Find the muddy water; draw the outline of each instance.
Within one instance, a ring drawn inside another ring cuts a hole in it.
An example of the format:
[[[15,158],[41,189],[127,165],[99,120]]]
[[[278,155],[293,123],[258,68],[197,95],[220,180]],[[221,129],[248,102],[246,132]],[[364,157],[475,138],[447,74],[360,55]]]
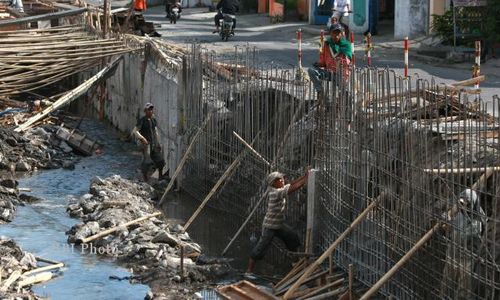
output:
[[[81,128],[89,136],[101,140],[105,146],[103,155],[84,158],[77,164],[75,170],[65,170],[61,169],[39,172],[28,177],[20,178],[20,187],[31,188],[31,195],[43,198],[40,202],[19,207],[13,222],[0,226],[0,235],[11,237],[25,250],[33,253],[38,256],[64,262],[66,266],[55,280],[34,287],[34,291],[38,294],[53,299],[143,299],[149,289],[146,285],[130,284],[127,280],[115,281],[108,279],[112,275],[122,277],[130,275],[127,270],[118,266],[110,260],[105,260],[99,257],[88,249],[73,248],[67,244],[65,232],[72,226],[79,221],[68,216],[65,210],[67,204],[70,199],[88,192],[90,180],[93,176],[107,177],[114,174],[118,174],[126,178],[137,177],[136,169],[140,156],[133,145],[121,142],[118,135],[114,131],[102,124],[94,121],[83,121]]]

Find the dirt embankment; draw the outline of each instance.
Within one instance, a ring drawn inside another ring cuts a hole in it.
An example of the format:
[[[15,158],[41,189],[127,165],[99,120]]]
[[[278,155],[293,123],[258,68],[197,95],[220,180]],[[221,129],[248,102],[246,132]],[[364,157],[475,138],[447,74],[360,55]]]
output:
[[[81,218],[83,222],[72,227],[67,233],[69,242],[79,244],[84,249],[95,252],[103,256],[114,257],[121,263],[133,270],[133,275],[127,279],[148,284],[151,288],[151,292],[146,298],[159,299],[192,299],[195,292],[206,286],[210,280],[222,277],[229,269],[228,265],[215,263],[207,264],[208,260],[202,257],[202,248],[190,238],[188,233],[184,232],[179,225],[173,226],[161,215],[156,216],[135,224],[125,227],[120,225],[158,212],[152,199],[156,199],[158,195],[154,189],[147,184],[130,181],[116,175],[105,179],[95,177],[92,181],[89,194],[83,195],[77,203],[70,204],[67,209],[71,216]],[[118,228],[114,232],[88,242],[87,238],[112,228]],[[183,251],[183,275],[181,271],[181,247]]]

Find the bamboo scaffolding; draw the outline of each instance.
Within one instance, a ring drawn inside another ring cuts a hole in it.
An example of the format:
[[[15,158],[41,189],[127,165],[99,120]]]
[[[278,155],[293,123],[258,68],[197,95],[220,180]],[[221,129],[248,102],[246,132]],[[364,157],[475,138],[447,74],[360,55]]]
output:
[[[208,123],[211,118],[212,114],[209,114],[201,126],[193,137],[184,155],[179,163],[162,196],[159,202],[159,206],[161,206],[166,199],[166,196],[173,186],[175,181],[180,173],[192,150],[198,138],[203,131],[206,127]]]

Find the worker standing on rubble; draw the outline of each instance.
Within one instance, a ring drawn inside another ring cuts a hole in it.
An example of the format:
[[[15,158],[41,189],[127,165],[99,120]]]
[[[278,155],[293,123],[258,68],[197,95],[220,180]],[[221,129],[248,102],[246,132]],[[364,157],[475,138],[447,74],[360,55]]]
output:
[[[157,122],[153,115],[154,105],[151,103],[146,103],[144,109],[145,115],[137,121],[137,125],[133,128],[133,133],[143,146],[143,160],[141,165],[141,169],[145,183],[149,181],[149,173],[151,169],[158,169],[158,177],[163,179],[163,169],[165,165],[165,162],[163,158],[163,153],[159,141],[159,137],[157,127]]]
[[[290,184],[285,184],[284,178],[284,174],[277,172],[270,173],[267,178],[268,188],[266,194],[268,203],[267,210],[262,227],[262,232],[258,242],[252,251],[248,264],[246,275],[250,275],[253,273],[256,261],[262,259],[275,236],[281,239],[285,244],[288,250],[295,252],[300,245],[300,240],[298,235],[284,223],[285,217],[285,211],[288,195],[296,191],[306,184],[308,176],[309,169],[307,169],[306,174],[297,179]]]

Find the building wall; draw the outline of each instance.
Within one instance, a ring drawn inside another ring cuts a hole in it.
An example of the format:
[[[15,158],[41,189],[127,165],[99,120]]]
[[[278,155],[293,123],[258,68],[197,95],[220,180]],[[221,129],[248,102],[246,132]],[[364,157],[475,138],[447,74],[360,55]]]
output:
[[[427,34],[429,22],[428,15],[429,17],[429,4],[428,0],[399,0],[395,2],[395,13],[394,38],[403,38],[407,36],[410,38],[414,38],[423,35]]]

